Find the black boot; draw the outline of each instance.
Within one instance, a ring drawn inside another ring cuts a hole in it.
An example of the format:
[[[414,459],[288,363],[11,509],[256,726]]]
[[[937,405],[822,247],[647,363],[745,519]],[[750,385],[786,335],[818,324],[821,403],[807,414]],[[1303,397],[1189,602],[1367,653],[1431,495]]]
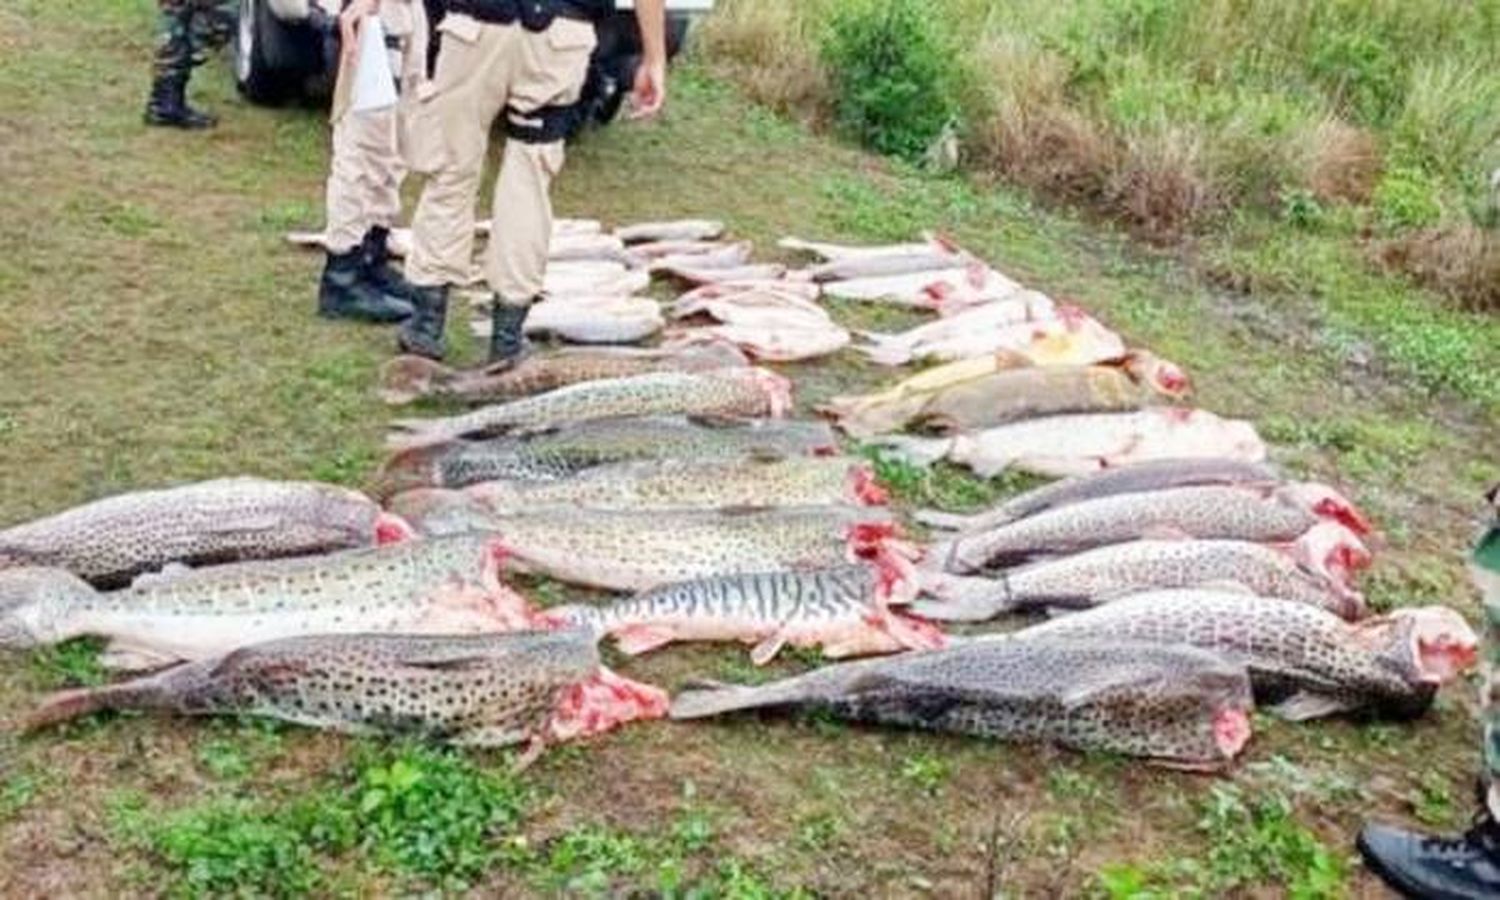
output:
[[[149,125],[171,127],[193,130],[211,128],[218,122],[214,116],[195,110],[187,104],[185,97],[187,78],[185,74],[158,75],[153,81],[144,115],[144,122]]]
[[[524,335],[524,323],[530,308],[530,304],[518,305],[506,303],[497,293],[491,305],[491,322],[492,328],[489,346],[489,363],[491,367],[510,368],[530,353],[530,346]]]
[[[444,331],[449,288],[445,286],[412,286],[410,296],[415,310],[414,315],[398,330],[398,346],[404,352],[436,360],[442,360],[445,355]]]
[[[365,235],[361,244],[362,264],[364,268],[366,280],[387,296],[399,300],[406,301],[410,298],[411,287],[401,275],[390,266],[390,255],[388,247],[389,229],[383,226],[373,226]]]
[[[387,296],[365,277],[360,247],[341,254],[328,253],[320,282],[318,312],[324,318],[345,318],[384,324],[404,321],[413,315],[412,305],[405,300]]]
[[[1406,897],[1422,900],[1476,900],[1500,897],[1500,825],[1486,812],[1467,833],[1452,837],[1433,837],[1386,825],[1366,825],[1358,838],[1358,847],[1367,865],[1391,887]]]

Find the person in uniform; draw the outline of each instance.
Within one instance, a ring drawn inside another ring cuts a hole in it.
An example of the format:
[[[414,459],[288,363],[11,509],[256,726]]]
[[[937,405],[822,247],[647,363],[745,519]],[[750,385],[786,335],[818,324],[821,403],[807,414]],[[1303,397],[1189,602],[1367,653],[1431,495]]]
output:
[[[389,235],[401,212],[400,187],[408,168],[405,157],[409,150],[409,111],[426,70],[428,35],[427,16],[423,0],[353,0],[339,16],[342,50],[330,116],[333,124],[331,165],[326,187],[325,265],[319,284],[318,311],[321,316],[389,323],[407,319],[412,313],[406,282],[389,265]],[[361,24],[377,15],[382,26],[399,95],[396,105],[372,109],[353,109]]]
[[[420,133],[436,143],[418,156],[435,163],[413,218],[413,246],[405,270],[415,311],[399,332],[400,349],[437,360],[445,355],[443,332],[450,285],[470,282],[475,201],[493,121],[502,115],[507,140],[493,196],[492,226],[483,272],[492,292],[490,358],[494,364],[512,364],[524,350],[522,330],[529,307],[541,295],[552,225],[549,189],[564,162],[564,138],[575,124],[576,108],[596,41],[593,22],[613,9],[613,0],[449,0],[434,40],[439,41],[434,72],[417,112]],[[638,0],[635,9],[643,50],[632,99],[635,118],[655,115],[665,98],[665,41],[663,0]]]
[[[203,63],[208,52],[225,45],[233,31],[237,5],[233,0],[158,0],[158,42],[153,61],[153,77],[144,115],[145,122],[150,125],[195,129],[212,127],[217,122],[213,116],[194,109],[186,103],[186,88],[193,68]]]
[[[1474,551],[1468,567],[1483,599],[1487,658],[1481,691],[1483,726],[1483,773],[1479,786],[1479,811],[1471,829],[1457,836],[1431,836],[1387,825],[1367,824],[1359,836],[1358,847],[1366,862],[1388,885],[1409,897],[1448,900],[1500,898],[1500,484],[1487,494],[1492,519]]]

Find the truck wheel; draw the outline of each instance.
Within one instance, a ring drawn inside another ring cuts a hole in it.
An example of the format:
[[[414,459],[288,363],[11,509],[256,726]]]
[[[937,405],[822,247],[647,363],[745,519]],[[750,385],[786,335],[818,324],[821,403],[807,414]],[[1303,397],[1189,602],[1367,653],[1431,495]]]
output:
[[[239,0],[239,13],[233,49],[234,77],[240,93],[252,102],[264,104],[280,103],[292,96],[301,86],[301,73],[287,65],[297,54],[295,42],[287,27],[274,16],[264,0]]]

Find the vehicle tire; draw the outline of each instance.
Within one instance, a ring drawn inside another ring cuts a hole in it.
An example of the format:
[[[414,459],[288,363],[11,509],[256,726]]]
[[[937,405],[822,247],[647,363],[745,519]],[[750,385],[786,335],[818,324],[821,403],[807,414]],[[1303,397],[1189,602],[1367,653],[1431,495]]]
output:
[[[286,100],[298,92],[305,75],[296,64],[301,55],[298,43],[288,27],[274,16],[265,0],[239,0],[239,13],[233,46],[233,63],[235,82],[240,93],[254,103],[275,104]]]

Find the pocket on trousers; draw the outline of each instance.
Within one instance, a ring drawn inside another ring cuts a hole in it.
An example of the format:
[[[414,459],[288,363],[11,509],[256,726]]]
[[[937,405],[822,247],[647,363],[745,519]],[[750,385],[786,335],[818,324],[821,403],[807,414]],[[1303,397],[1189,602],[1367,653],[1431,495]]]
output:
[[[525,45],[526,63],[512,87],[511,105],[517,109],[527,111],[547,106],[571,104],[578,99],[587,75],[589,62],[597,41],[592,25],[572,19],[558,19],[544,33],[529,36]]]

